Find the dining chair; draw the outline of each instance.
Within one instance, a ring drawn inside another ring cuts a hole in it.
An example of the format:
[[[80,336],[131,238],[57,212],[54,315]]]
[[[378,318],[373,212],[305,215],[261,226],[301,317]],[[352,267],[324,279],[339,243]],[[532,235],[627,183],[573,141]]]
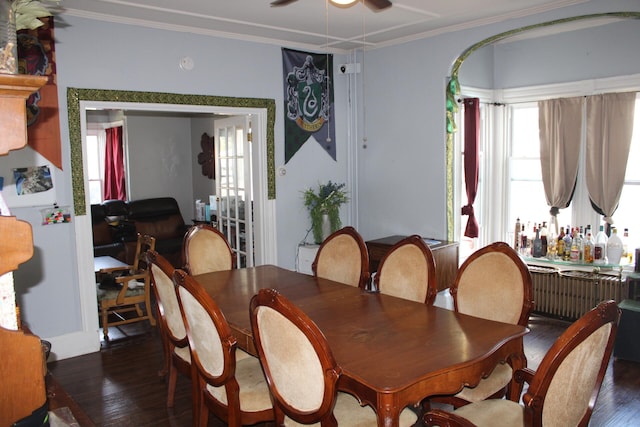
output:
[[[174,272],[173,279],[176,286],[179,304],[185,325],[191,354],[193,391],[194,426],[207,427],[209,411],[230,426],[250,425],[275,420],[274,412],[267,384],[258,357],[245,357],[241,358],[236,356],[237,342],[222,312],[215,302],[195,279],[184,271],[179,269]]]
[[[333,233],[323,241],[319,248],[315,258],[312,264],[312,270],[315,276],[358,287],[362,289],[366,289],[369,279],[369,257],[366,245],[360,234],[352,226],[347,226]]]
[[[155,237],[138,233],[133,263],[130,265],[100,270],[112,278],[111,286],[107,287],[102,283],[98,285],[97,294],[103,332],[105,340],[109,340],[108,331],[109,327],[147,320],[155,327],[156,322],[152,312],[150,282],[150,277],[146,257],[146,252],[155,249]]]
[[[155,251],[148,251],[147,256],[151,272],[151,282],[155,298],[157,315],[164,353],[164,366],[159,375],[163,376],[168,375],[167,407],[173,407],[178,372],[191,379],[191,360],[186,331],[180,309],[173,280],[173,276],[175,269],[169,261]]]
[[[381,293],[431,305],[435,300],[437,293],[437,284],[434,258],[430,249],[423,239],[417,235],[412,235],[401,240],[392,247],[382,258],[374,279],[374,288]]]
[[[460,267],[454,283],[450,290],[456,312],[501,322],[527,326],[530,314],[534,307],[532,281],[528,268],[516,252],[506,242],[494,242],[472,253]],[[455,407],[490,398],[503,398],[512,379],[513,372],[509,363],[499,363],[486,378],[481,379],[476,387],[465,387],[454,396],[442,396],[432,397],[431,400],[451,404]]]
[[[314,322],[298,307],[274,289],[261,289],[252,299],[250,305],[250,320],[255,344],[273,399],[277,426],[305,425],[318,423],[322,426],[358,426],[377,425],[376,412],[369,406],[361,406],[357,398],[349,394],[337,391],[337,383],[342,371],[335,360],[326,338]],[[400,416],[400,426],[412,426],[417,420],[417,415],[409,409],[404,409]],[[294,354],[291,349],[296,349]]]
[[[218,229],[207,224],[197,224],[190,228],[185,235],[183,246],[183,261],[184,269],[192,275],[195,275],[224,270],[229,270],[233,269],[235,265],[235,261],[232,250],[226,238]]]
[[[612,352],[620,316],[620,311],[615,302],[611,300],[602,302],[567,328],[547,352],[536,371],[526,368],[515,372],[514,377],[518,382],[530,384],[522,399],[523,404],[505,399],[490,399],[469,404],[458,409],[451,413],[438,409],[427,412],[423,418],[427,426],[493,426],[497,425],[514,426],[588,426],[608,364]]]

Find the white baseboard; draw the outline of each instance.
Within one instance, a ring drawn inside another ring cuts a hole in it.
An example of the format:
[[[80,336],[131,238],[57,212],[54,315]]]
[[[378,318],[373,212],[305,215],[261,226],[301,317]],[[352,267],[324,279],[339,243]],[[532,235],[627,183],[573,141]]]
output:
[[[48,338],[42,338],[52,343],[51,352],[48,361],[50,362],[69,358],[100,351],[100,341],[98,331],[90,332],[79,332]]]

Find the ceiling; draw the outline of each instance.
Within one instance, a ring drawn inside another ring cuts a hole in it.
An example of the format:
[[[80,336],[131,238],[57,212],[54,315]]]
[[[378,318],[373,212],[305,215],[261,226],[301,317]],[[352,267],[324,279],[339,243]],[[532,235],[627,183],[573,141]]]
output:
[[[282,46],[340,53],[356,49],[381,47],[450,32],[494,23],[548,11],[588,1],[584,0],[484,0],[480,3],[476,0],[392,0],[393,6],[377,13],[359,3],[347,9],[327,5],[327,0],[299,0],[285,7],[271,7],[269,0],[64,0],[60,3],[68,15],[141,26],[268,43]]]

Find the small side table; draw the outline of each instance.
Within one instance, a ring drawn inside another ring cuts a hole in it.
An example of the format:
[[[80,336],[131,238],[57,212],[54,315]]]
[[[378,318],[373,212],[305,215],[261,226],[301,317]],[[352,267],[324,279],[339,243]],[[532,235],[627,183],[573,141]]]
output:
[[[636,362],[640,362],[640,341],[639,337],[640,325],[640,301],[626,299],[619,303],[619,307],[622,312],[617,332],[614,350],[614,357],[617,358]]]
[[[311,275],[313,274],[312,267],[313,262],[316,256],[319,249],[319,245],[315,244],[306,244],[302,245],[298,245],[298,249],[296,267],[296,271],[302,273]]]

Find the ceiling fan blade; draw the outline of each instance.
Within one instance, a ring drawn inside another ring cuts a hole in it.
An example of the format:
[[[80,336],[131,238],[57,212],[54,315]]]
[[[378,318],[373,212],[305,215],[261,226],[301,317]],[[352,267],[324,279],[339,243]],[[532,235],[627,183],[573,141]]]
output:
[[[275,0],[270,3],[271,7],[285,6],[294,2],[298,0]]]
[[[392,5],[391,1],[387,0],[363,0],[366,6],[375,11],[379,11],[387,8],[392,6]]]

